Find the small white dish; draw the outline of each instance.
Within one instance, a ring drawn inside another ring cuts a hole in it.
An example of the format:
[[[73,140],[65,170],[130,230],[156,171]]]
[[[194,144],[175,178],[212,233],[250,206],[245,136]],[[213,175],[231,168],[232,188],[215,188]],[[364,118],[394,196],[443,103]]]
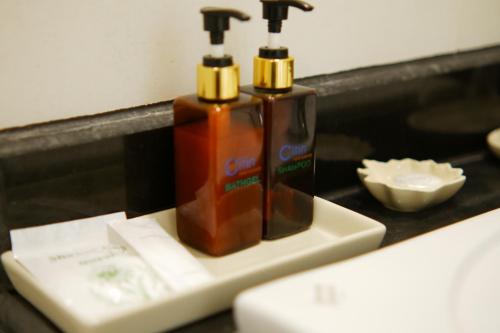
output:
[[[492,152],[499,158],[500,158],[500,128],[497,128],[488,134],[487,139],[488,144]]]
[[[414,212],[440,203],[448,199],[456,193],[463,185],[466,178],[463,174],[463,170],[459,168],[454,168],[448,163],[437,163],[432,160],[418,161],[407,158],[402,160],[396,160],[392,159],[387,162],[381,162],[373,160],[363,160],[363,163],[366,168],[358,168],[357,171],[360,178],[371,194],[388,208],[393,210],[407,212]]]

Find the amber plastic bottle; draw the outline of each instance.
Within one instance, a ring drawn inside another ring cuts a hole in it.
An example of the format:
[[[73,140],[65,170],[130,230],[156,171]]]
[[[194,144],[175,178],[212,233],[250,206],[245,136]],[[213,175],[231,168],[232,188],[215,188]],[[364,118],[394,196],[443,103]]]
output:
[[[264,139],[265,169],[263,182],[264,186],[264,212],[263,235],[264,239],[276,239],[308,229],[313,221],[313,209],[315,158],[316,92],[312,89],[293,84],[293,58],[288,56],[288,49],[278,45],[278,35],[281,31],[281,21],[287,18],[288,7],[293,6],[306,11],[313,10],[312,6],[302,1],[284,0],[260,0],[263,4],[263,17],[269,21],[269,45],[259,49],[259,56],[254,58],[254,85],[242,87],[242,91],[261,99],[264,104]]]
[[[315,141],[315,123],[316,119],[315,104],[315,90],[295,85],[289,92],[275,94],[270,94],[250,86],[241,88],[244,92],[252,93],[264,101],[264,117],[265,131],[264,138],[265,152],[264,201],[263,205],[264,213],[263,234],[266,239],[280,238],[307,229],[311,225],[313,217],[313,210],[315,155],[314,151]]]
[[[263,153],[262,101],[249,95],[239,93],[239,67],[232,62],[232,57],[219,53],[222,42],[220,29],[227,30],[229,17],[235,17],[241,20],[249,19],[245,14],[227,9],[209,8],[201,10],[204,15],[205,29],[211,32],[211,41],[216,47],[209,56],[204,57],[203,64],[198,66],[198,94],[176,98],[174,102],[174,129],[176,188],[176,205],[177,231],[180,239],[187,244],[210,255],[219,256],[231,253],[259,243],[262,235],[262,201],[263,189],[261,181]]]

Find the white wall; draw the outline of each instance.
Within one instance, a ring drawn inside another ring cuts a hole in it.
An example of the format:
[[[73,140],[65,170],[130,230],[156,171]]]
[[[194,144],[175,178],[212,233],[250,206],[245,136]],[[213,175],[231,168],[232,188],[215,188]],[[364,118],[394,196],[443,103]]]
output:
[[[208,5],[233,6],[252,14],[253,20],[249,23],[231,22],[232,30],[226,36],[226,48],[242,66],[242,84],[250,83],[252,57],[266,40],[266,24],[261,18],[260,2],[256,0],[174,0],[0,0],[0,129],[53,120],[97,113],[167,100],[195,90],[195,67],[207,49],[208,34],[202,31],[199,8]],[[301,77],[417,58],[500,43],[500,0],[310,0],[316,6],[312,13],[301,13],[295,9],[290,9],[289,21],[284,22],[283,40],[296,59],[296,77]]]

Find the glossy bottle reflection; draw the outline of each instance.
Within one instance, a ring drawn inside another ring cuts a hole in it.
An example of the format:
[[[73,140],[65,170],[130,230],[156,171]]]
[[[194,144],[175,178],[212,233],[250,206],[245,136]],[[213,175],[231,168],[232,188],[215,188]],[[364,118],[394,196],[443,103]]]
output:
[[[262,191],[261,176],[263,131],[261,116],[261,102],[247,95],[242,95],[234,101],[221,104],[201,102],[196,95],[177,98],[174,104],[174,113],[175,125],[174,132],[176,175],[177,229],[180,240],[209,254],[219,256],[245,248],[258,243],[262,234]]]
[[[263,236],[267,239],[275,239],[307,229],[312,224],[313,214],[315,156],[314,150],[315,140],[315,124],[316,120],[315,93],[313,89],[294,85],[290,91],[283,93],[277,93],[273,94],[250,86],[243,87],[242,91],[252,94],[262,99],[264,106],[264,116],[265,132],[264,136],[265,156],[264,161],[265,169],[263,182],[265,191],[264,198],[264,215]]]

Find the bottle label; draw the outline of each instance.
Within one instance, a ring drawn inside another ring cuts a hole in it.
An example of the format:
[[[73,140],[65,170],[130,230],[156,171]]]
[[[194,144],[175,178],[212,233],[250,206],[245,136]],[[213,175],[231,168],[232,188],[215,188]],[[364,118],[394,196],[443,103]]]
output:
[[[261,183],[260,182],[260,180],[259,176],[253,176],[242,179],[240,179],[234,182],[225,184],[224,189],[225,193],[239,188],[248,186]]]
[[[231,177],[236,175],[241,171],[253,168],[256,164],[256,159],[254,158],[249,158],[245,157],[241,158],[232,158],[232,157],[227,159],[224,165],[224,169],[226,176]]]
[[[227,192],[240,188],[260,183],[261,181],[259,176],[254,174],[260,172],[261,167],[257,166],[257,162],[255,158],[251,157],[247,157],[235,158],[231,157],[226,160],[224,164],[224,171],[225,175],[229,177],[240,176],[247,176],[247,177],[239,179],[224,185],[224,191]]]
[[[305,160],[294,161],[294,163],[293,163],[278,167],[276,172],[280,175],[284,174],[298,170],[309,168],[312,164],[312,160],[310,159]]]
[[[312,163],[312,154],[308,145],[304,144],[299,144],[295,145],[289,144],[283,144],[279,150],[279,159],[283,162],[289,162],[289,163],[282,165],[277,168],[277,174],[281,175],[292,172],[298,170],[305,169],[311,167]]]
[[[302,156],[303,155],[307,154],[309,149],[307,145],[303,144],[295,145],[287,144],[283,144],[279,151],[279,157],[281,161],[286,162],[293,158]]]

